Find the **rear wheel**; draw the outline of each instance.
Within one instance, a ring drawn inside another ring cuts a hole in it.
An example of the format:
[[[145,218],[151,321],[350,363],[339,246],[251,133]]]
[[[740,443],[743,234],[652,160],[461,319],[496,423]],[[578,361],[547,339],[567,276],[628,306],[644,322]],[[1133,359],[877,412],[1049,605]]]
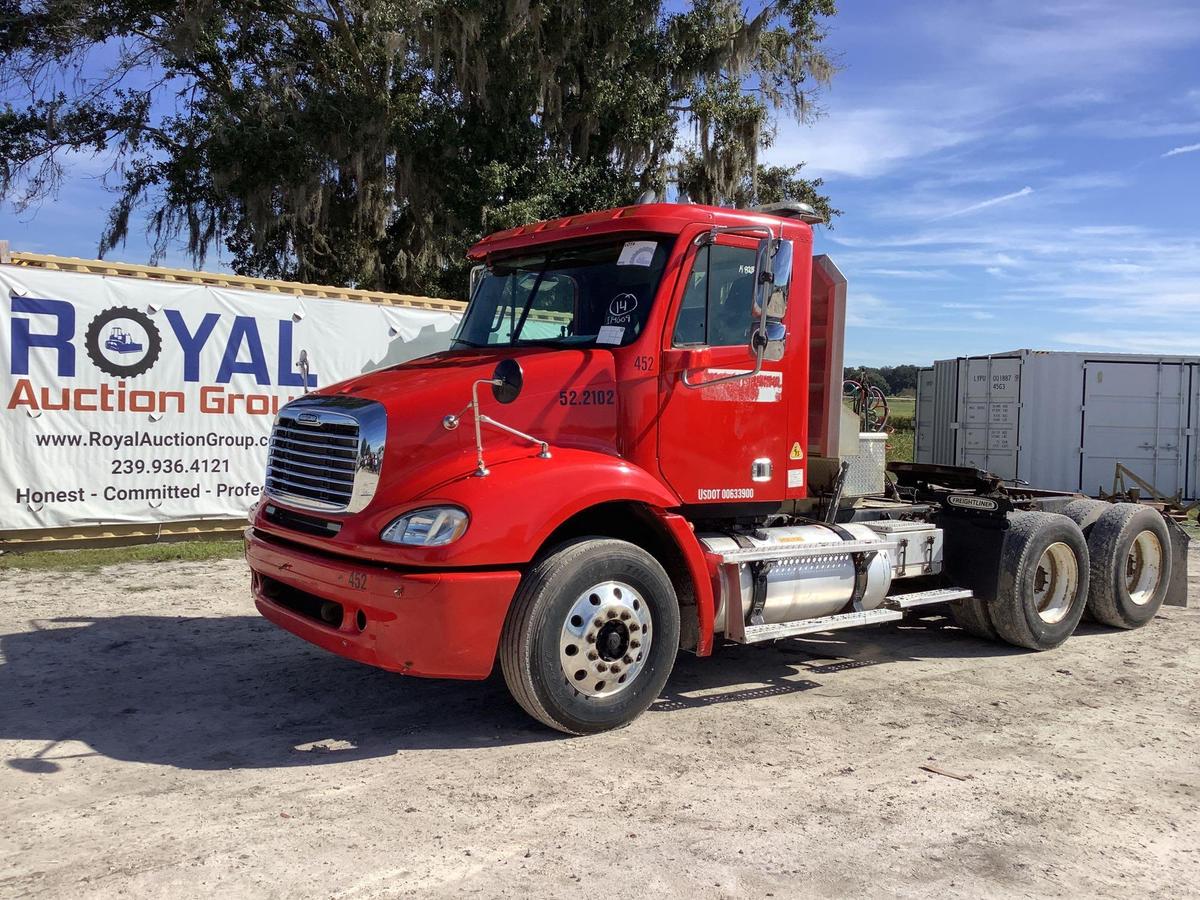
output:
[[[1080,498],[1069,503],[1061,510],[1061,514],[1069,518],[1079,526],[1088,540],[1089,558],[1093,553],[1092,544],[1089,537],[1093,525],[1104,512],[1111,508],[1111,504],[1105,501],[1085,498]],[[1094,621],[1091,611],[1090,601],[1085,607],[1081,621]]]
[[[997,640],[998,636],[989,619],[986,602],[975,597],[964,598],[950,602],[950,614],[953,621],[968,634],[984,640]]]
[[[1152,619],[1164,601],[1171,578],[1171,543],[1165,522],[1156,510],[1136,504],[1114,504],[1097,519],[1090,532],[1088,542],[1091,559],[1091,590],[1087,606],[1095,620],[1109,626],[1129,629],[1139,627]]]
[[[623,726],[641,714],[660,693],[671,671],[679,645],[679,607],[671,581],[659,563],[641,548],[621,540],[585,539],[560,548],[535,564],[524,577],[507,619],[501,643],[501,667],[512,696],[531,715],[551,727],[570,734],[595,733]]]
[[[1001,552],[999,590],[988,611],[991,622],[999,636],[1009,643],[1031,649],[1044,650],[1059,646],[1074,630],[1084,610],[1088,594],[1089,574],[1088,547],[1080,527],[1066,516],[1037,512],[1012,514]]]
[[[1091,527],[1104,512],[1112,507],[1107,501],[1082,498],[1070,502],[1061,510],[1061,514],[1069,518],[1077,524],[1086,536],[1090,532]]]

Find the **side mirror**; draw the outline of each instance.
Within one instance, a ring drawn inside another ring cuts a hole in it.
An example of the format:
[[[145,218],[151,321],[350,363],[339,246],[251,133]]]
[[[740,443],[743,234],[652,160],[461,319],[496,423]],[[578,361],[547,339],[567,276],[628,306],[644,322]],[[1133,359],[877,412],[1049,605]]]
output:
[[[785,316],[790,285],[793,257],[793,242],[780,239],[764,239],[759,241],[757,258],[755,284],[755,306],[759,309],[764,310],[769,318],[781,319]]]
[[[514,359],[508,358],[501,361],[496,367],[492,376],[493,383],[492,392],[495,399],[502,404],[509,404],[516,400],[520,394],[523,387],[523,372],[519,363]]]
[[[791,241],[779,239],[764,239],[759,242],[755,278],[755,287],[750,347],[752,353],[761,360],[776,361],[782,359],[785,351],[786,328],[782,320],[786,314],[788,293],[790,285],[794,247]]]
[[[777,361],[783,358],[785,352],[786,330],[782,322],[775,320],[768,320],[764,326],[756,327],[751,336],[751,349],[756,355],[761,351],[763,360],[770,361]]]

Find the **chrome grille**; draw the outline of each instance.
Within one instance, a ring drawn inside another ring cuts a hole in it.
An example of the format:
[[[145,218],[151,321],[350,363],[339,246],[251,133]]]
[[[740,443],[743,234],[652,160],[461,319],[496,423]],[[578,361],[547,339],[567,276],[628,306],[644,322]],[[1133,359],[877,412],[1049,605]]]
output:
[[[294,506],[331,512],[355,512],[365,507],[374,493],[382,463],[385,419],[383,409],[379,404],[368,401],[313,397],[295,401],[280,411],[270,439],[265,490],[269,496]]]

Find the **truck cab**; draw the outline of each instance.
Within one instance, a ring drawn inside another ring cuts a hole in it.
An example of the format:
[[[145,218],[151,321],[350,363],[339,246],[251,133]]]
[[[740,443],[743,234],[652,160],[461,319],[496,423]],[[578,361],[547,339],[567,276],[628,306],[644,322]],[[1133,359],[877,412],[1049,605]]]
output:
[[[897,618],[913,606],[950,603],[974,615],[997,595],[1004,537],[1013,512],[1054,517],[1068,537],[1039,526],[1033,546],[1065,544],[1013,592],[1028,609],[999,636],[1041,648],[1062,643],[1082,614],[1089,590],[1084,526],[1046,508],[1067,506],[1071,498],[1012,498],[986,478],[950,485],[908,472],[907,496],[883,481],[882,462],[869,504],[846,503],[858,429],[844,425],[841,395],[845,280],[828,258],[812,256],[812,210],[791,206],[752,211],[683,204],[644,204],[536,223],[491,235],[469,250],[481,273],[450,349],[321,389],[281,408],[272,434],[265,488],[246,538],[257,608],[276,624],[332,652],[402,674],[482,680],[498,661],[515,698],[530,715],[568,734],[594,732],[629,723],[659,695],[680,648],[707,657],[721,638],[749,643]],[[1154,530],[1159,549],[1151,595],[1167,590],[1170,539]],[[998,560],[989,566],[953,565],[976,545]],[[948,541],[945,518],[966,522]],[[981,497],[954,507],[947,496]]]

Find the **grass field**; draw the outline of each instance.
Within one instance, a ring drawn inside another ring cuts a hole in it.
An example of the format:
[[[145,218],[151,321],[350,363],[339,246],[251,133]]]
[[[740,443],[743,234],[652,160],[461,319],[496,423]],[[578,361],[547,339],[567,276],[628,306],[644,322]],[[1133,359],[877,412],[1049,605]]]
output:
[[[886,456],[888,462],[894,461],[909,462],[913,461],[914,449],[914,432],[906,431],[895,431],[889,438],[887,445]]]
[[[127,547],[9,553],[0,556],[0,572],[7,570],[46,571],[79,571],[94,570],[104,566],[133,562],[150,562],[189,561],[235,558],[243,553],[241,540],[221,540],[150,544]]]
[[[889,439],[887,449],[887,461],[913,462],[914,450],[914,431],[910,427],[894,431]],[[887,397],[890,416],[893,421],[899,420],[911,425],[915,416],[915,397]]]
[[[915,398],[911,397],[887,397],[890,414],[894,416],[913,417],[915,413]]]

